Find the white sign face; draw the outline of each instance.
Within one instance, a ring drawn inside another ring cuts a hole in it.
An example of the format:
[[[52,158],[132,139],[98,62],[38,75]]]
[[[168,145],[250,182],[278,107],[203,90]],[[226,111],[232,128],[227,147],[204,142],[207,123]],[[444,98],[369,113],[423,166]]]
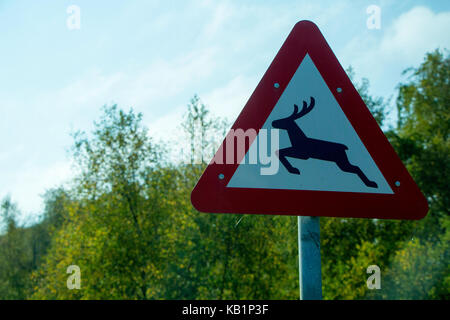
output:
[[[253,188],[307,190],[370,193],[394,194],[392,190],[380,171],[331,92],[310,57],[306,55],[266,121],[262,127],[270,136],[270,130],[277,126],[279,130],[279,142],[280,156],[285,162],[280,164],[276,173],[272,175],[261,175],[261,168],[267,167],[267,165],[245,163],[241,162],[227,186],[234,188]],[[253,142],[244,159],[248,158],[248,153],[257,152],[258,144]],[[307,110],[302,109],[304,100],[308,106]],[[287,119],[275,125],[272,121]],[[296,113],[294,103],[298,106]]]

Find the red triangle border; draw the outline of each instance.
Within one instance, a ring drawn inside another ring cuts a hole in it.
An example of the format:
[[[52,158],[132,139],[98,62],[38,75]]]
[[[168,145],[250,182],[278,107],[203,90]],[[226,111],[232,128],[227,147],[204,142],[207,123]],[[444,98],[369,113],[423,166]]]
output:
[[[394,219],[419,219],[424,217],[428,210],[427,201],[381,130],[316,25],[309,21],[300,21],[294,27],[256,88],[232,127],[235,130],[239,128],[245,130],[252,128],[258,130],[262,127],[305,56],[308,53],[327,85],[393,191],[395,194],[380,194],[345,192],[272,189],[230,188],[226,186],[239,165],[239,160],[234,164],[222,164],[210,163],[196,185],[191,194],[191,201],[196,209],[203,212],[319,216]],[[218,151],[226,153],[225,139]],[[274,83],[278,83],[280,88],[275,88]],[[395,185],[396,180],[400,182],[400,186]],[[224,179],[219,179],[220,174],[224,175]],[[342,92],[337,92],[337,88],[342,88]]]

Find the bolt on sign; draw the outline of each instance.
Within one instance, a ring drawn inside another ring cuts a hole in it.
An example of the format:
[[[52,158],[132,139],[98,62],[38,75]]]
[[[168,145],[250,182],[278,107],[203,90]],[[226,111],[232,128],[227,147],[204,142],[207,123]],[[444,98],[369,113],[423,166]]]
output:
[[[383,133],[316,25],[309,21],[300,21],[294,27],[238,117],[216,154],[192,191],[191,200],[195,208],[202,212],[264,214],[399,219],[419,219],[424,217],[428,210],[427,201]]]

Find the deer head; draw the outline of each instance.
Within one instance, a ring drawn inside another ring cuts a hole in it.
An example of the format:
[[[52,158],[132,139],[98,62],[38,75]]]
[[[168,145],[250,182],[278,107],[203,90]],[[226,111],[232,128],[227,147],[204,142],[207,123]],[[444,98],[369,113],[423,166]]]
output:
[[[310,102],[309,107],[305,101],[303,101],[303,106],[301,111],[298,111],[298,107],[295,103],[294,105],[294,109],[293,113],[289,116],[285,118],[280,119],[272,121],[272,127],[276,128],[277,129],[283,129],[287,130],[290,126],[292,126],[296,119],[302,117],[310,112],[313,108],[315,104],[315,99],[312,97],[310,97]]]

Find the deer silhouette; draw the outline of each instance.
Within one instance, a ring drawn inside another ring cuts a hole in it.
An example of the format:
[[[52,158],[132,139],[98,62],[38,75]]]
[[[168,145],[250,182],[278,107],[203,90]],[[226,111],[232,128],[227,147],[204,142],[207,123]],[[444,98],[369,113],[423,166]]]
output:
[[[346,152],[348,149],[347,145],[328,141],[308,138],[295,121],[309,113],[314,107],[315,103],[315,99],[311,96],[309,107],[304,100],[302,111],[298,111],[298,106],[294,103],[294,112],[288,117],[272,121],[272,126],[277,129],[287,130],[288,135],[291,143],[291,147],[281,149],[276,151],[276,154],[285,168],[292,174],[300,174],[299,169],[293,167],[287,159],[287,157],[306,160],[310,158],[333,162],[344,172],[357,174],[366,186],[374,188],[378,188],[377,183],[368,179],[359,167],[351,164],[348,159]]]

